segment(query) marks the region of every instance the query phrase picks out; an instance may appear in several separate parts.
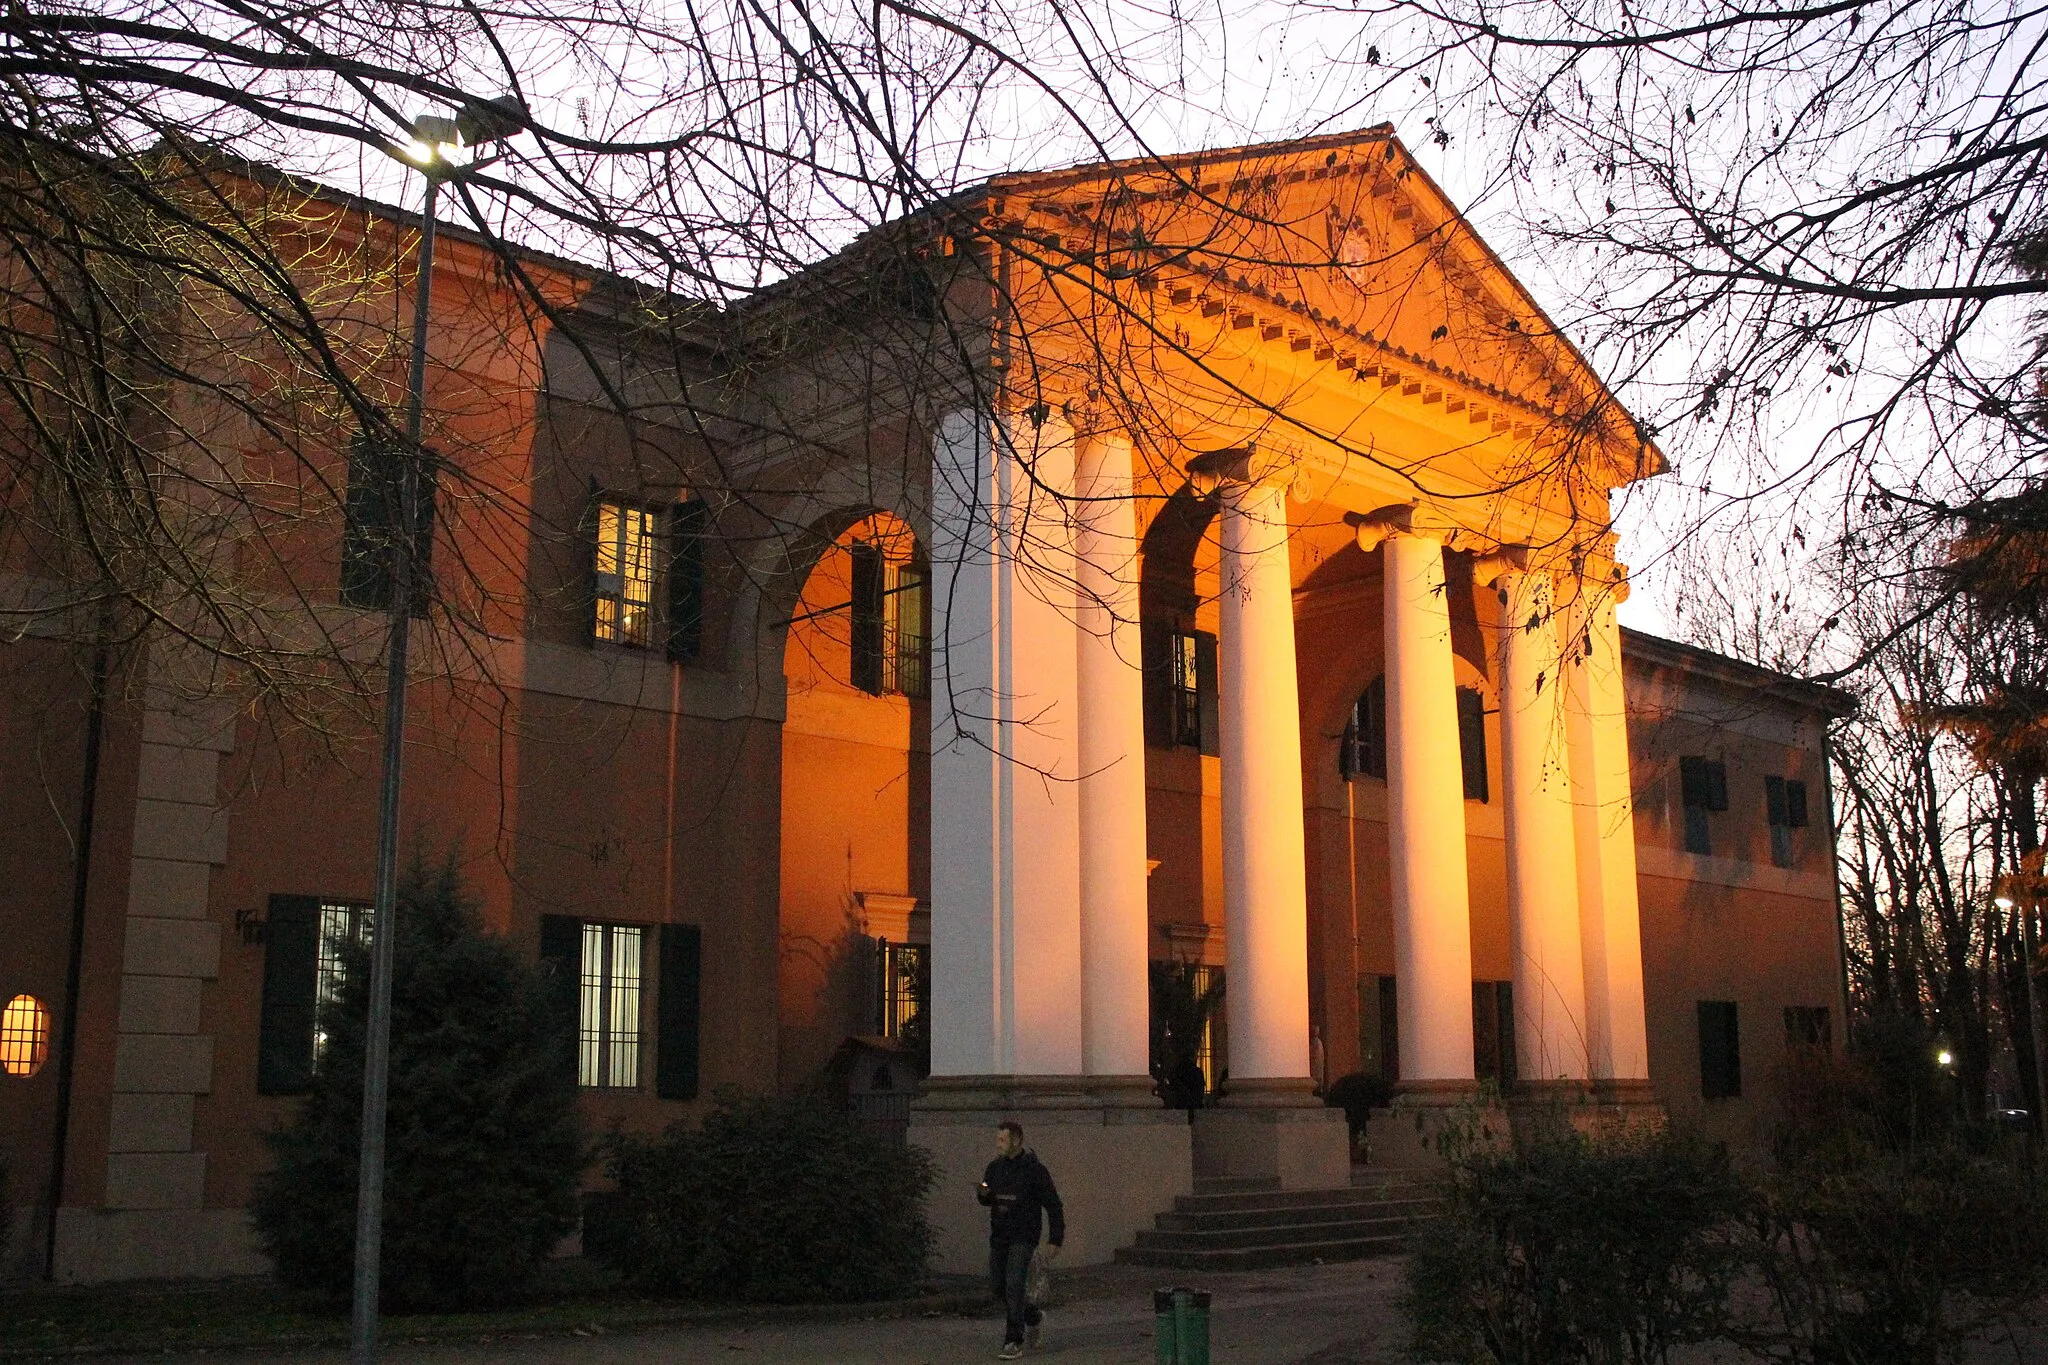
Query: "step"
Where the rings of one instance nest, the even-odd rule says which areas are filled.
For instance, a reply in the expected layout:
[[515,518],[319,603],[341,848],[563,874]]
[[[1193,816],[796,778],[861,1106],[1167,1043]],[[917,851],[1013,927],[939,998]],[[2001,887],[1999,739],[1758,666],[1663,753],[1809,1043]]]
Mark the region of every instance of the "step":
[[1260,1225],[1240,1228],[1191,1230],[1169,1229],[1140,1229],[1136,1235],[1136,1247],[1148,1250],[1184,1250],[1193,1251],[1293,1245],[1308,1242],[1350,1241],[1403,1236],[1427,1220],[1408,1217],[1373,1217],[1306,1227],[1294,1223]]
[[1135,1247],[1118,1249],[1116,1259],[1119,1263],[1191,1270],[1249,1270],[1321,1262],[1339,1262],[1400,1253],[1406,1246],[1406,1236],[1393,1235],[1347,1239],[1290,1243],[1285,1245],[1207,1250],[1176,1250]]
[[1193,1183],[1195,1195],[1200,1196],[1223,1194],[1278,1192],[1281,1186],[1277,1177],[1252,1177],[1196,1176]]
[[1380,1200],[1282,1208],[1164,1212],[1156,1216],[1156,1226],[1163,1230],[1185,1231],[1220,1230],[1260,1226],[1283,1225],[1303,1227],[1352,1221],[1365,1217],[1423,1218],[1441,1212],[1441,1201],[1425,1198],[1400,1200]]
[[[1266,1191],[1252,1192],[1184,1195],[1176,1198],[1173,1211],[1181,1213],[1222,1212],[1249,1209],[1283,1209],[1377,1202],[1389,1196],[1380,1190],[1363,1188],[1342,1188],[1323,1190]],[[1426,1193],[1418,1191],[1414,1197],[1427,1197]]]

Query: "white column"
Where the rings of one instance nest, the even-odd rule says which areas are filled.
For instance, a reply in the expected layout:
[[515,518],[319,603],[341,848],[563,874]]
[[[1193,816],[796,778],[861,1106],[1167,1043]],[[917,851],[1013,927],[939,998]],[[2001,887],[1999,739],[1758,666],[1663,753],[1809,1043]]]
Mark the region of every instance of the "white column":
[[1132,445],[1122,433],[1082,435],[1077,441],[1075,484],[1079,739],[1081,1029],[1085,1072],[1100,1076],[1146,1076],[1149,1071],[1149,962],[1143,688],[1140,660],[1136,516],[1132,495]]
[[1549,570],[1528,568],[1518,552],[1482,562],[1478,579],[1492,587],[1500,603],[1497,631],[1510,942],[1512,958],[1517,1072],[1523,1082],[1586,1080],[1588,1043],[1570,767],[1565,739],[1565,707],[1553,582]]
[[1274,483],[1226,480],[1221,485],[1219,588],[1219,705],[1229,1064],[1231,1081],[1307,1080],[1309,1032],[1305,847],[1298,689],[1285,487]]
[[1079,815],[1073,565],[1068,512],[1059,495],[1072,483],[1072,432],[1057,419],[1039,425],[962,410],[941,421],[933,461],[934,668],[931,709],[932,1059],[934,1076],[1078,1075],[1081,1071]]
[[1449,617],[1442,557],[1445,529],[1432,529],[1411,509],[1402,509],[1385,522],[1360,526],[1360,545],[1367,549],[1384,539],[1385,660],[1390,872],[1395,936],[1400,1065],[1403,1085],[1470,1083],[1474,1078],[1471,988],[1471,943],[1463,790]]
[[1648,1082],[1643,973],[1632,807],[1632,789],[1617,608],[1628,587],[1618,568],[1608,582],[1581,582],[1570,612],[1571,643],[1567,664],[1567,729],[1572,776],[1584,970],[1588,1005],[1591,1074],[1594,1079]]

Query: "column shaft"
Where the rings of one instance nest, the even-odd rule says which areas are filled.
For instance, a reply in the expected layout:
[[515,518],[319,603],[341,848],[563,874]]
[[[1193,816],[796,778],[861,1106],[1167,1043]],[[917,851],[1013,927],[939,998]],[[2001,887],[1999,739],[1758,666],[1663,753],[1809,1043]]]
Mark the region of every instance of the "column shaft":
[[1229,1063],[1232,1080],[1305,1079],[1309,1076],[1305,849],[1298,691],[1285,487],[1270,484],[1227,481],[1221,487],[1219,684]]
[[1384,540],[1385,635],[1390,865],[1395,937],[1401,1075],[1404,1083],[1469,1082],[1474,1076],[1471,982],[1471,944],[1465,826],[1452,655],[1441,544],[1434,536],[1396,531]]
[[1586,1006],[1570,771],[1565,740],[1564,688],[1560,676],[1559,635],[1549,572],[1508,570],[1493,579],[1499,603],[1500,714],[1517,1068],[1522,1081],[1584,1080],[1587,1076]]
[[1123,435],[1101,434],[1080,437],[1076,447],[1076,558],[1078,647],[1081,993],[1084,1070],[1092,1075],[1143,1076],[1149,1073],[1149,1007],[1143,682],[1140,666],[1136,517],[1132,497],[1131,446]]
[[1582,584],[1570,612],[1572,641],[1567,670],[1567,728],[1571,762],[1584,969],[1588,1005],[1591,1076],[1599,1080],[1648,1081],[1642,957],[1632,807],[1632,790],[1619,631],[1615,611],[1620,594],[1612,585]]
[[1075,1075],[1081,1073],[1079,815],[1073,567],[1068,515],[1058,495],[1071,486],[1073,442],[1062,421],[1013,422],[968,410],[944,418],[935,444],[933,473],[934,661],[931,709],[932,1063],[934,1076]]

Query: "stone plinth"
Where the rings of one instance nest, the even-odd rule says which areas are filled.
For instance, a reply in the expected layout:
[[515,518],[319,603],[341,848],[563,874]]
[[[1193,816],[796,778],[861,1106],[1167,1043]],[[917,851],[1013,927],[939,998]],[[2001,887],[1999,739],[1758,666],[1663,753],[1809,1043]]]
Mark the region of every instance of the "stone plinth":
[[1324,1106],[1305,1081],[1237,1081],[1221,1106],[1193,1111],[1193,1169],[1201,1176],[1276,1182],[1279,1189],[1327,1189],[1347,1186],[1350,1173],[1349,1131],[1343,1110]]
[[926,1208],[935,1236],[931,1269],[944,1273],[984,1274],[987,1266],[988,1211],[976,1202],[975,1191],[988,1162],[993,1159],[996,1124],[1010,1119],[1023,1126],[1025,1143],[1047,1165],[1062,1196],[1068,1225],[1063,1265],[1103,1264],[1193,1187],[1190,1129],[1183,1112],[1164,1108],[1153,1094],[1151,1077],[1133,1077],[932,1077],[911,1110],[908,1141],[932,1154],[938,1174]]

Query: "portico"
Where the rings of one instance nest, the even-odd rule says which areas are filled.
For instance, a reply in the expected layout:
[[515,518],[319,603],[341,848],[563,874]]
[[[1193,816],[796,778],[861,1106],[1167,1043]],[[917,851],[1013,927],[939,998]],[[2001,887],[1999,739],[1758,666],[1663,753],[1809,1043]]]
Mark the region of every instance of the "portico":
[[[1190,170],[1269,186],[1273,221],[1326,223],[1333,243],[1321,270],[1205,269],[1178,237],[1238,260],[1283,257],[1244,217],[1201,206],[1168,172],[1103,169],[1024,182],[991,202],[1018,241],[1060,242],[1059,265],[1021,250],[1010,264],[1011,304],[1036,356],[1031,394],[959,406],[935,422],[931,522],[935,592],[932,728],[933,1073],[910,1130],[948,1168],[972,1169],[998,1116],[1018,1115],[1046,1160],[1097,1186],[1101,1243],[1078,1251],[1097,1260],[1198,1176],[1225,1175],[1305,1189],[1345,1184],[1351,1156],[1341,1116],[1313,1094],[1311,1023],[1330,1020],[1329,925],[1313,915],[1304,801],[1333,738],[1306,696],[1296,613],[1338,575],[1354,633],[1381,646],[1348,668],[1382,678],[1387,910],[1391,917],[1400,1104],[1435,1107],[1476,1098],[1474,898],[1464,674],[1477,710],[1497,715],[1514,1072],[1520,1093],[1624,1096],[1648,1081],[1615,601],[1626,586],[1605,514],[1608,491],[1658,464],[1576,355],[1533,322],[1541,315],[1388,140],[1367,154],[1262,152],[1257,165]],[[1184,942],[1216,943],[1205,961],[1227,975],[1215,1103],[1184,1120],[1152,1095],[1149,966]],[[1188,831],[1150,829],[1148,783],[1192,733],[1203,826],[1198,868],[1167,850]],[[1088,241],[1142,243],[1090,287],[1135,290],[1126,307],[1153,320],[1149,332],[1090,333],[1072,262],[1109,259]],[[1343,256],[1347,239],[1383,251],[1396,234],[1431,246],[1416,257],[1430,330]],[[1159,621],[1145,591],[1168,539],[1179,545],[1177,619]],[[1160,925],[1172,888],[1147,883],[1161,863],[1200,899]],[[1148,723],[1148,697],[1176,687],[1171,735]]]

